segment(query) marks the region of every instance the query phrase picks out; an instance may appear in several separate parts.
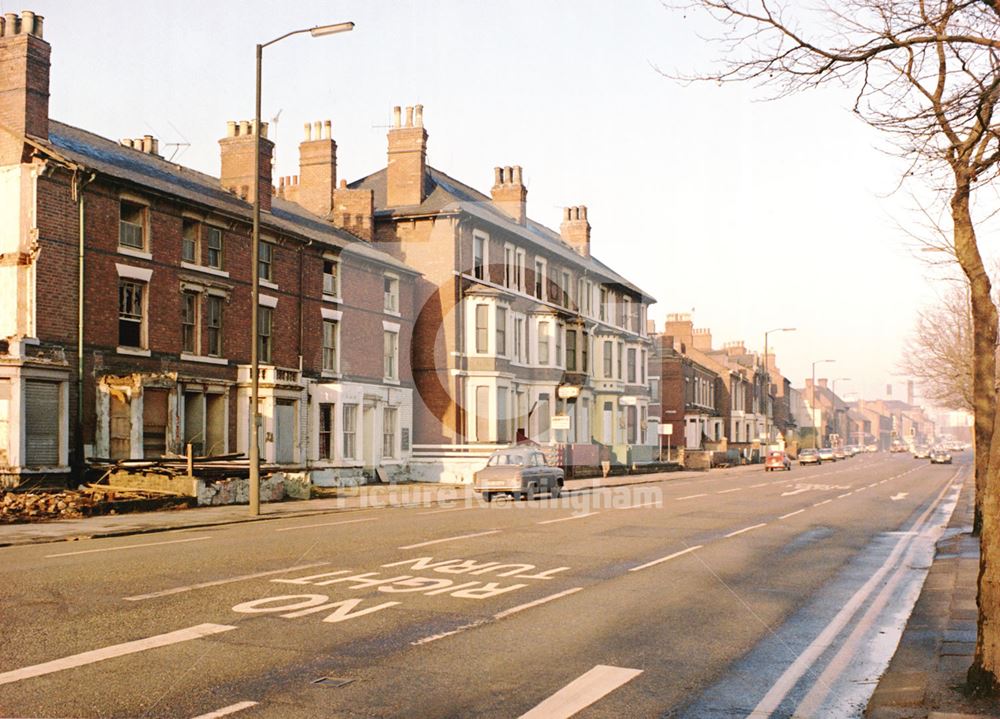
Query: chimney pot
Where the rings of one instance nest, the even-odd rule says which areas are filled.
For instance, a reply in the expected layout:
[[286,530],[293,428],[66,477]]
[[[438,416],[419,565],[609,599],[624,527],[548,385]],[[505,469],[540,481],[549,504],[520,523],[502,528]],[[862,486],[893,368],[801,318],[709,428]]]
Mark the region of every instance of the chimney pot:
[[393,111],[393,127],[398,129],[401,125],[401,110],[400,106],[394,106]]
[[339,187],[342,189],[346,189],[347,187],[346,179],[342,179],[341,178]]
[[313,133],[314,139],[318,141],[322,138],[322,123],[319,121],[314,121],[313,126]]
[[19,16],[15,13],[5,13],[5,19],[4,36],[9,37],[17,35],[19,30]]
[[493,185],[498,186],[502,184],[502,168],[498,166],[494,168],[495,176],[495,181]]
[[260,125],[260,134],[261,138],[266,139],[268,135],[268,123],[263,121]]
[[413,106],[406,106],[406,127],[413,127]]
[[308,142],[312,140],[312,127],[311,123],[304,123],[304,141]]
[[513,166],[513,183],[518,185],[522,184],[522,168],[519,166]]
[[237,130],[237,125],[235,121],[227,121],[227,130],[226,137],[232,137],[236,136]]
[[35,16],[34,12],[27,10],[22,11],[21,28],[21,33],[35,35]]
[[144,135],[142,139],[142,151],[148,154],[152,152],[152,139],[153,139],[151,135]]
[[323,139],[330,140],[332,136],[332,125],[331,120],[325,120],[323,127]]
[[423,108],[422,104],[417,104],[415,107],[415,122],[417,127],[423,127]]
[[245,136],[250,134],[250,123],[244,120],[239,122],[237,131],[236,136]]
[[43,39],[43,27],[44,17],[36,14],[35,17],[34,35],[40,39]]

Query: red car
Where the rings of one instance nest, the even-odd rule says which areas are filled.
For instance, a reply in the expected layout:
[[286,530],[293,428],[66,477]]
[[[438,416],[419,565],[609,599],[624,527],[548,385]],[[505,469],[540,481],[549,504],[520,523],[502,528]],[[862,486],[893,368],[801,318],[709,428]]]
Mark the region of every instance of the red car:
[[765,461],[765,471],[772,471],[778,469],[791,471],[792,465],[791,460],[785,452],[781,451],[771,451],[768,455]]

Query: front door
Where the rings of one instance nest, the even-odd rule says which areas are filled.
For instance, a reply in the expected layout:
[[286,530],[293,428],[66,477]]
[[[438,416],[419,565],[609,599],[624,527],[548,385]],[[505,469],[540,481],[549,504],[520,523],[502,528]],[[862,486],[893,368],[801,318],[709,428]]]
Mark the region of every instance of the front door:
[[145,388],[142,396],[143,426],[143,457],[147,459],[162,457],[166,451],[166,439],[168,420],[168,391],[164,389],[157,389]]
[[605,402],[603,410],[603,442],[606,444],[614,444],[613,427],[613,406],[612,402]]
[[376,449],[375,436],[375,404],[366,401],[363,406],[362,428],[363,434],[363,460],[365,469],[371,469],[375,467],[378,459],[377,454],[380,448]]

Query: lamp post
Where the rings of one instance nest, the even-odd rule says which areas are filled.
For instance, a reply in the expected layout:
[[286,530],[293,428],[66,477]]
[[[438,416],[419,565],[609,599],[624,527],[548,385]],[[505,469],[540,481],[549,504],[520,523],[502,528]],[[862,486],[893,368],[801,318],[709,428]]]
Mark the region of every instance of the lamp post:
[[819,431],[817,423],[816,402],[816,391],[815,370],[816,364],[836,362],[832,359],[816,360],[812,364],[812,375],[811,396],[810,396],[812,407],[814,434],[814,447],[819,449]]
[[315,37],[350,31],[355,27],[352,21],[337,24],[318,26],[291,31],[265,43],[256,45],[256,82],[255,113],[253,130],[254,138],[254,158],[252,234],[251,341],[251,390],[250,407],[251,421],[249,443],[249,508],[251,516],[258,516],[260,512],[259,480],[260,470],[259,437],[260,418],[259,399],[259,341],[258,312],[259,300],[260,198],[260,136],[262,57],[264,48],[291,36],[308,32]]
[[766,452],[770,444],[771,439],[770,430],[770,416],[768,410],[771,383],[768,347],[768,335],[777,332],[788,332],[795,331],[797,328],[775,328],[764,332],[764,362],[766,377],[765,397],[764,398],[765,404],[764,408],[765,420],[765,444],[764,451]]

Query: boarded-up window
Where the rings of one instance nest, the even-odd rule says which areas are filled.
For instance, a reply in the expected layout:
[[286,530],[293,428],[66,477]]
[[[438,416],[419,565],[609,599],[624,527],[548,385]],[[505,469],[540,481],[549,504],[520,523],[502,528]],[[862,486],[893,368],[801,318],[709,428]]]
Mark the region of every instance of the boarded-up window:
[[59,464],[59,425],[60,421],[59,402],[59,384],[54,382],[34,381],[28,380],[25,385],[25,412],[26,466],[50,466]]
[[166,451],[166,442],[168,395],[167,389],[145,389],[143,393],[143,458],[160,458]]
[[10,380],[0,380],[0,466],[8,465],[10,461],[10,436],[9,431],[10,421],[9,417],[10,409]]
[[489,392],[490,387],[484,386],[478,386],[476,389],[476,439],[480,442],[486,442],[490,441]]

